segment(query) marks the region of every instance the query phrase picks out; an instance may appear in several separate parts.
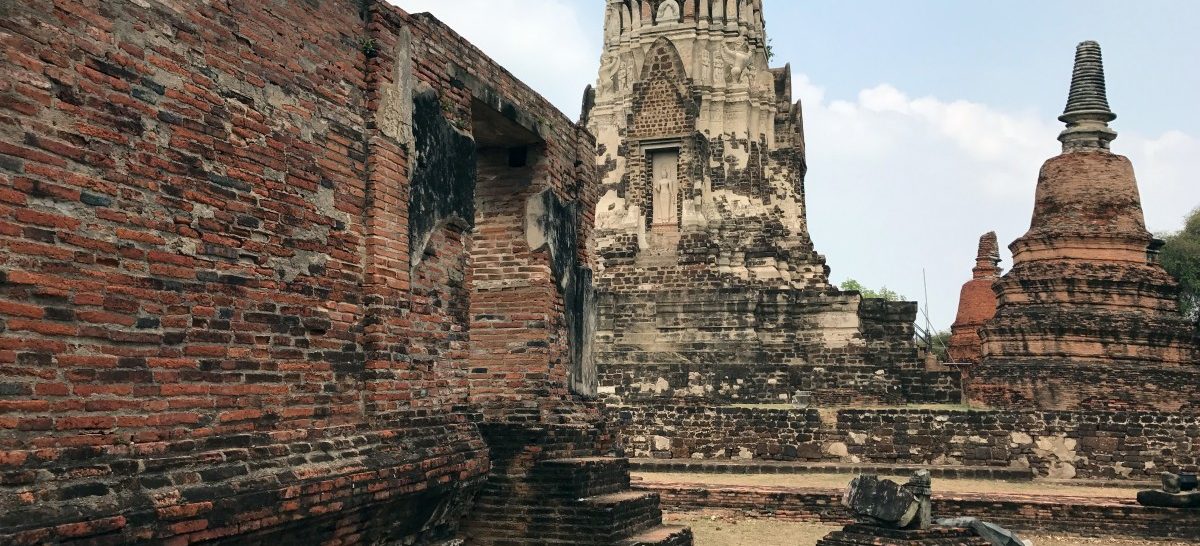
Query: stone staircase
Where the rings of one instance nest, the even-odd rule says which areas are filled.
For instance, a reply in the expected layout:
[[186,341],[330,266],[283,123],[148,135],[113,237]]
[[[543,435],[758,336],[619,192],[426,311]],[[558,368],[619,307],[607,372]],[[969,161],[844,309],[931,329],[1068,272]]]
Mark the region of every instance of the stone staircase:
[[494,474],[477,499],[467,531],[466,544],[495,546],[546,545],[644,546],[691,546],[692,532],[686,527],[663,525],[658,493],[631,491],[628,459],[601,457],[573,457],[545,460],[534,463],[523,480]]

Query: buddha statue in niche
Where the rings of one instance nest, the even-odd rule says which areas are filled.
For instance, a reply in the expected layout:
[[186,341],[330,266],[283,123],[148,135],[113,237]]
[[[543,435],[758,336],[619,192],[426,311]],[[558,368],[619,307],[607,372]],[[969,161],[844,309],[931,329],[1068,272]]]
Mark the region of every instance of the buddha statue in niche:
[[673,224],[677,222],[677,173],[678,151],[671,150],[653,153],[652,158],[652,225]]

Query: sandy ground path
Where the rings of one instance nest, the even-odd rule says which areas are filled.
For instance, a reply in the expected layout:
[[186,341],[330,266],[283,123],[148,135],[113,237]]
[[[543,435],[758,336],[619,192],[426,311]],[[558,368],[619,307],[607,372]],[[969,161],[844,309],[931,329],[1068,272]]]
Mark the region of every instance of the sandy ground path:
[[[668,513],[663,516],[666,523],[688,525],[693,529],[696,546],[804,546],[815,545],[820,538],[840,527],[822,524],[787,522],[762,519],[735,519],[721,516],[692,513]],[[1034,546],[1196,546],[1190,542],[1079,537],[1039,534],[1021,534],[1022,538],[1032,541]]]

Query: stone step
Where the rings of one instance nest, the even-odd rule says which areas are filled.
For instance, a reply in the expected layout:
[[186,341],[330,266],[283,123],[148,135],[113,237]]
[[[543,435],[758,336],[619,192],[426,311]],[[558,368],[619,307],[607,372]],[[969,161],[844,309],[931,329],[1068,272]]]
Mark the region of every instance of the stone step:
[[541,460],[521,474],[492,476],[476,500],[471,518],[476,524],[467,529],[468,541],[486,546],[506,546],[519,544],[597,546],[613,546],[635,536],[644,536],[645,540],[628,544],[691,546],[691,532],[664,532],[660,536],[644,533],[662,525],[662,514],[658,493],[630,490],[629,461],[624,458],[582,456]]
[[619,492],[629,488],[629,464],[627,459],[607,457],[576,457],[546,460],[538,463],[534,471],[536,481],[546,486],[547,492],[575,499]]
[[609,545],[661,524],[661,513],[658,494],[636,491],[601,495],[554,506],[530,506],[520,507],[499,503],[482,503],[474,506],[473,516],[488,521],[486,533],[489,544],[499,544],[502,540],[527,536],[536,536],[540,544],[574,540],[576,544]]
[[644,530],[661,524],[661,513],[658,494],[639,491],[623,491],[623,492],[600,495],[583,499],[579,502],[587,507],[588,525],[593,528],[598,537],[607,537],[614,540],[625,538]]
[[637,534],[617,543],[617,546],[691,546],[693,542],[693,536],[689,527],[675,525],[659,525]]

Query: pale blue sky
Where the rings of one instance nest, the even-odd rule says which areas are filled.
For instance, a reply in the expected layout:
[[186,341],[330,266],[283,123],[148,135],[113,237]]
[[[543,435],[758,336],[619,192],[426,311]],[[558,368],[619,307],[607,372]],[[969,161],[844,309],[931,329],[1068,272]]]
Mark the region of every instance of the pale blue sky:
[[[1181,228],[1183,216],[1200,202],[1200,0],[1008,0],[1004,2],[953,0],[763,0],[776,66],[792,63],[795,96],[804,101],[809,170],[807,183],[810,232],[818,250],[827,256],[835,283],[852,277],[871,287],[886,285],[913,299],[923,299],[922,269],[929,280],[928,308],[935,328],[946,328],[953,322],[960,285],[969,278],[978,236],[995,229],[1004,248],[1027,229],[1040,162],[1058,153],[1058,116],[1064,107],[1076,42],[1097,39],[1104,50],[1110,104],[1119,117],[1112,125],[1120,134],[1112,149],[1134,160],[1149,228],[1157,232]],[[573,117],[578,117],[582,89],[596,78],[602,35],[603,0],[392,0],[409,11],[431,11]],[[1007,269],[1010,257],[1005,249],[1001,266]]]
[[1120,128],[1156,132],[1183,127],[1200,128],[1200,2],[1193,0],[1008,0],[1001,2],[950,0],[857,0],[851,1],[767,0],[768,32],[774,41],[777,61],[788,61],[836,97],[849,97],[863,89],[885,81],[911,95],[961,98],[1011,110],[1031,109],[1043,115],[1058,114],[1064,106],[1073,46],[1081,40],[1097,40],[1102,46],[1109,77],[1110,102],[1120,117]]

